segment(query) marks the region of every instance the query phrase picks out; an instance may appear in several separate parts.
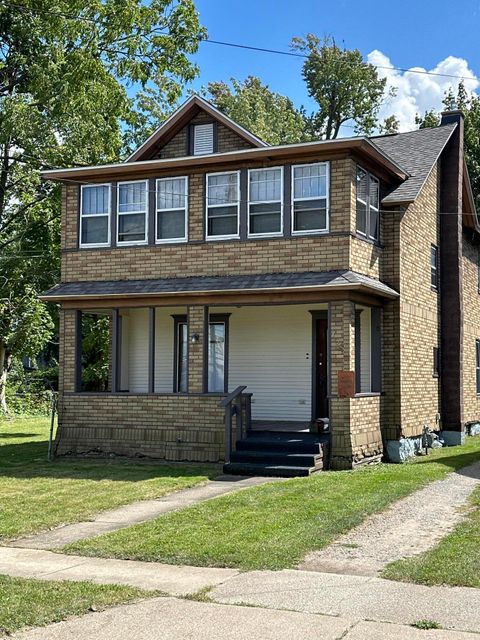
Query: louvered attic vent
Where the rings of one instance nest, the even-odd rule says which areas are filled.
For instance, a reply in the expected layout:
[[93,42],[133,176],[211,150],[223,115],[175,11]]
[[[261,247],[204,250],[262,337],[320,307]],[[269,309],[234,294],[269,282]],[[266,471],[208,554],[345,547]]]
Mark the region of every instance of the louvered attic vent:
[[193,155],[202,155],[214,153],[214,126],[212,122],[208,124],[196,125],[194,127]]

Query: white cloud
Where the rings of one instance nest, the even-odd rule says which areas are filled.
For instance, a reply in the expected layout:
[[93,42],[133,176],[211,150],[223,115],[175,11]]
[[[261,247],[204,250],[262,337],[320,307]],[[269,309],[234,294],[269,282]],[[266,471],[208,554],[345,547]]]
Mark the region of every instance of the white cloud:
[[394,86],[397,94],[392,98],[387,97],[380,111],[380,120],[390,115],[394,114],[400,122],[400,130],[405,131],[415,129],[415,117],[416,113],[423,114],[427,110],[434,109],[440,111],[445,93],[452,87],[455,93],[462,78],[467,91],[474,92],[480,83],[475,75],[468,65],[467,61],[461,58],[449,56],[428,71],[437,74],[447,74],[459,77],[455,78],[438,75],[429,75],[411,72],[415,70],[427,71],[421,67],[414,67],[404,72],[396,70],[388,57],[380,51],[374,50],[367,56],[368,62],[378,67],[378,75],[387,79],[387,90]]

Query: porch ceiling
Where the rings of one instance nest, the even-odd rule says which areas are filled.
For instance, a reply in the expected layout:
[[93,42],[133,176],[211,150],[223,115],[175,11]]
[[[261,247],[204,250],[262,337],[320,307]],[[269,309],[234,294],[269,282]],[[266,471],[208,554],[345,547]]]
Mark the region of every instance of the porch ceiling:
[[89,281],[62,283],[43,293],[41,299],[47,301],[60,301],[98,299],[137,298],[185,297],[186,295],[241,294],[245,295],[262,293],[303,293],[339,291],[357,291],[389,299],[398,297],[398,293],[382,282],[352,271],[338,270],[334,271],[264,274],[170,278],[141,280],[105,281]]

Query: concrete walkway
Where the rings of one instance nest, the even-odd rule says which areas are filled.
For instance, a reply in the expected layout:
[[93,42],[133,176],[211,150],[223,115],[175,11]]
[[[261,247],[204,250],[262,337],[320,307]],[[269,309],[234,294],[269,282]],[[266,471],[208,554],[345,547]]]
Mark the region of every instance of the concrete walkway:
[[445,479],[433,482],[422,489],[394,503],[387,509],[368,518],[361,524],[337,539],[329,546],[321,550],[310,553],[300,565],[299,569],[324,572],[343,573],[353,575],[375,575],[389,563],[401,558],[414,556],[430,549],[452,530],[466,515],[466,507],[469,496],[480,483],[480,461],[450,474]]
[[422,631],[408,626],[361,621],[303,613],[204,603],[167,598],[157,598],[134,604],[121,606],[48,626],[18,633],[13,636],[14,640],[115,640],[122,638],[133,640],[286,640],[294,639],[303,640],[478,640],[479,636],[475,634],[438,630]]
[[31,549],[56,549],[77,541],[114,531],[153,519],[165,513],[179,510],[197,503],[246,488],[270,482],[283,480],[279,478],[251,477],[228,475],[222,475],[204,485],[174,492],[161,498],[137,502],[114,509],[102,512],[90,521],[61,526],[55,529],[39,534],[21,538],[9,543],[9,546]]

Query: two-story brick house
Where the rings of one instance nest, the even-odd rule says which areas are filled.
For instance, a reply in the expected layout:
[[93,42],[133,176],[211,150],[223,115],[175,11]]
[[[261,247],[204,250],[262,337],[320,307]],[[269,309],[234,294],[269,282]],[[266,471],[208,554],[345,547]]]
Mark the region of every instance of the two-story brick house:
[[[399,440],[419,437],[425,425],[443,432],[448,443],[461,442],[467,424],[480,420],[480,360],[479,223],[463,158],[463,116],[457,112],[446,112],[440,127],[371,138],[361,137],[270,147],[198,97],[193,97],[168,119],[125,163],[44,171],[44,178],[63,182],[62,233],[62,282],[42,297],[61,304],[61,336],[58,454],[98,452],[150,456],[168,460],[221,461],[225,455],[225,411],[238,407],[235,419],[251,438],[231,459],[257,472],[259,461],[272,473],[286,471],[275,466],[320,466],[320,443],[330,440],[330,465],[339,469],[378,459]],[[92,314],[107,316],[110,333],[110,369],[105,390],[93,392],[83,381],[82,322]],[[251,444],[255,428],[261,431],[257,446]],[[281,459],[272,454],[286,448]]]

